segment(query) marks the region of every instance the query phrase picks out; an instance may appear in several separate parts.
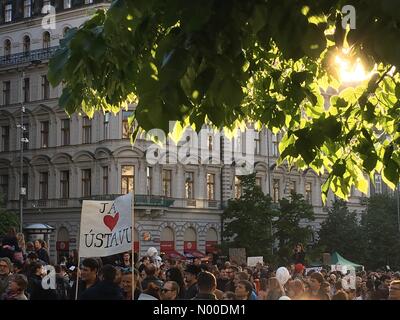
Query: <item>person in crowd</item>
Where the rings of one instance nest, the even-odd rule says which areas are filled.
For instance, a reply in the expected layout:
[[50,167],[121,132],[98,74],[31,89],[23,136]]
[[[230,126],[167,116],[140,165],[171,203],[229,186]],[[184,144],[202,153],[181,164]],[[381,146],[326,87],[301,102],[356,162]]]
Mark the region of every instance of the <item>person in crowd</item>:
[[155,276],[157,269],[155,265],[153,264],[149,264],[144,267],[144,271],[146,275],[144,279],[141,281],[142,289],[145,290],[146,290],[149,282],[159,282],[159,285],[160,289],[163,285],[163,282],[157,277]]
[[28,281],[25,275],[19,274],[15,274],[11,277],[10,281],[9,286],[7,290],[0,299],[3,300],[28,300],[25,294],[25,290],[26,290],[28,285]]
[[177,282],[173,281],[166,281],[161,289],[161,300],[177,300],[178,298],[180,288]]
[[56,277],[56,290],[57,296],[59,300],[66,300],[68,299],[68,295],[70,288],[69,283],[69,279],[65,266],[56,265],[55,267]]
[[221,269],[219,273],[219,277],[217,279],[217,289],[224,291],[227,284],[229,280],[228,276],[227,271],[224,267],[223,269]]
[[44,240],[40,239],[36,240],[35,239],[34,245],[38,259],[44,262],[46,263],[44,264],[49,264],[50,262],[50,260],[48,252],[46,248],[46,244]]
[[319,272],[315,272],[311,274],[309,282],[309,290],[306,294],[306,299],[309,300],[330,300],[330,299],[327,293],[323,290],[322,285],[324,281],[324,279],[321,273]]
[[[96,284],[99,280],[98,278],[99,264],[97,260],[93,258],[85,258],[82,263],[82,267],[77,273],[79,279],[79,272],[81,278],[78,283],[78,288],[77,299],[80,300],[83,292]],[[75,300],[76,290],[76,280],[74,284],[73,284],[69,293],[69,300]]]
[[263,277],[261,278],[260,279],[260,290],[258,292],[258,300],[266,300],[268,291],[268,279],[264,277]]
[[235,293],[230,291],[227,291],[226,293],[225,291],[222,297],[222,300],[237,300],[237,298]]
[[253,286],[252,285],[249,281],[245,280],[242,280],[238,282],[235,290],[235,294],[238,300],[250,300],[253,290]]
[[190,299],[194,298],[197,294],[198,293],[197,278],[198,275],[201,271],[200,267],[195,265],[188,265],[185,270],[184,275],[186,286],[185,299],[189,300]]
[[122,258],[122,262],[120,266],[123,269],[131,269],[132,267],[132,263],[131,256],[130,252],[124,252]]
[[266,300],[278,300],[280,297],[285,295],[285,292],[282,286],[276,277],[272,277],[268,279],[268,292],[266,298]]
[[5,293],[8,287],[12,272],[12,265],[11,260],[7,257],[3,257],[1,258],[0,259],[0,297]]
[[224,290],[222,291],[230,291],[235,292],[235,282],[234,284],[235,274],[240,271],[239,270],[237,266],[231,265],[230,266],[226,268],[227,272],[227,275],[229,280],[226,285]]
[[303,264],[299,263],[298,263],[294,265],[294,269],[292,278],[293,280],[298,279],[303,281],[304,277],[304,275],[303,274],[305,269]]
[[42,263],[38,262],[35,262],[30,265],[30,275],[28,279],[28,289],[27,291],[29,295],[29,300],[57,300],[57,294],[55,289],[50,288],[44,288],[42,283],[43,277],[47,275],[46,271]]
[[253,283],[249,278],[249,274],[246,272],[243,271],[241,272],[236,273],[234,280],[235,288],[236,288],[238,283],[243,280],[246,280],[252,283],[252,287],[253,287],[251,296],[249,300],[257,300],[257,295],[254,288]]
[[139,296],[138,299],[139,300],[161,300],[160,292],[163,285],[159,280],[150,280],[148,284],[147,289],[142,291]]
[[346,292],[342,291],[338,291],[333,297],[332,295],[332,300],[349,300],[349,298]]
[[20,232],[21,233],[17,233],[16,236],[18,243],[18,244],[20,251],[19,251],[21,256],[19,257],[22,263],[26,256],[26,247],[25,238],[24,234]]
[[381,300],[387,300],[389,295],[389,287],[391,282],[391,278],[389,275],[383,274],[380,278],[380,280],[381,284],[377,287],[376,294],[376,299]]
[[293,280],[288,283],[288,295],[291,299],[292,300],[302,300],[304,299],[305,289],[303,281],[297,278],[298,279]]
[[172,281],[176,282],[179,286],[178,298],[177,299],[181,300],[185,299],[186,290],[184,277],[182,271],[177,267],[172,267],[166,271],[166,281]]
[[321,290],[327,294],[330,300],[331,296],[331,287],[329,282],[328,281],[324,281],[321,285]]
[[16,236],[16,229],[13,227],[11,227],[3,238],[2,241],[2,256],[4,257],[8,257],[12,263],[15,259],[17,253],[21,253],[21,249],[20,249],[18,244],[18,240]]
[[26,242],[26,258],[30,253],[34,253],[35,252],[34,243],[30,241]]
[[295,264],[299,264],[305,265],[305,252],[302,244],[300,243],[298,243],[295,247],[293,252],[292,259],[293,263]]
[[215,276],[211,273],[207,271],[203,271],[199,273],[198,272],[197,281],[198,291],[196,295],[193,299],[194,300],[217,300],[217,298],[215,294],[216,287],[217,285]]
[[121,288],[116,284],[115,280],[117,272],[116,268],[113,266],[108,264],[103,266],[100,272],[100,281],[93,286],[87,289],[83,292],[81,296],[81,300],[122,300],[124,299]]
[[134,269],[134,300],[138,300],[139,297],[142,292],[142,288],[141,286],[139,273],[137,269]]
[[122,271],[122,274],[120,284],[121,289],[122,289],[124,300],[132,300],[132,273],[129,271]]

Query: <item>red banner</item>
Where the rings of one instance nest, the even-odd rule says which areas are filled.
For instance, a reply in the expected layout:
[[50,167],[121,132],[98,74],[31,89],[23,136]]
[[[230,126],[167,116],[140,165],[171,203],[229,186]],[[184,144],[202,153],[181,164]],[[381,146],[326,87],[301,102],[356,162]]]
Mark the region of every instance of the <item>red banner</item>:
[[133,251],[135,252],[139,252],[139,241],[134,241],[134,247]]
[[184,241],[184,252],[188,252],[193,251],[197,249],[197,242],[195,241]]
[[206,253],[213,253],[217,251],[216,247],[217,243],[217,241],[206,241]]
[[67,241],[57,241],[56,244],[56,250],[59,251],[69,251],[69,242]]
[[174,251],[175,247],[175,245],[174,241],[161,241],[160,244],[160,252],[167,252]]

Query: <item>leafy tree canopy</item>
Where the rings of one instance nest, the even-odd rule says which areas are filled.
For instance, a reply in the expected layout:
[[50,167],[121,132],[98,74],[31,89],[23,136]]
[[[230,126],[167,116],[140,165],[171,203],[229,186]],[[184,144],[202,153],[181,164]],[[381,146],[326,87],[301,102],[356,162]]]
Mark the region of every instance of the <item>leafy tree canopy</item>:
[[[381,173],[385,182],[393,188],[399,179],[400,171],[400,126],[397,120],[400,113],[400,79],[397,71],[400,64],[400,13],[397,0],[370,1],[366,0],[279,0],[222,1],[218,0],[115,0],[108,11],[99,11],[79,29],[72,29],[61,42],[61,47],[50,62],[49,79],[53,85],[64,84],[59,103],[68,113],[83,112],[91,116],[98,110],[117,112],[129,103],[138,103],[130,122],[136,120],[139,126],[132,136],[133,142],[139,129],[148,130],[158,128],[168,131],[168,121],[180,121],[179,129],[191,124],[198,131],[205,122],[219,129],[231,130],[253,122],[258,129],[264,125],[274,132],[281,131],[284,136],[280,144],[281,159],[302,169],[310,167],[318,173],[329,173],[322,190],[324,199],[330,187],[337,196],[347,198],[352,185],[366,193],[368,184],[365,174]],[[351,64],[358,58],[372,77],[361,82],[348,84],[346,89],[341,86],[336,61],[337,55]],[[356,29],[342,29],[343,5],[353,5],[356,10]]]

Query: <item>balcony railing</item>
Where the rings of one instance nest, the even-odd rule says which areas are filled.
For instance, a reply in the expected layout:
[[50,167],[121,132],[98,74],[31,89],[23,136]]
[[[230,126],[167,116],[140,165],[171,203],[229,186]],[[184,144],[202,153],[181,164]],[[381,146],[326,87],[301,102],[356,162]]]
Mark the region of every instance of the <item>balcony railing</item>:
[[17,53],[3,56],[0,57],[0,67],[4,67],[24,63],[29,63],[29,62],[41,60],[41,61],[50,59],[54,54],[59,47],[60,46],[54,46],[49,48],[33,50],[26,52]]
[[[220,201],[213,200],[199,199],[180,199],[151,195],[135,195],[135,207],[161,207],[188,208],[211,209],[221,209],[221,205]],[[39,210],[47,208],[81,208],[83,200],[88,200],[107,201],[114,200],[122,194],[111,194],[107,195],[98,195],[89,197],[79,198],[57,199],[33,200],[24,200],[23,205],[24,209],[34,209]],[[19,209],[19,200],[10,200],[7,204],[7,209]]]

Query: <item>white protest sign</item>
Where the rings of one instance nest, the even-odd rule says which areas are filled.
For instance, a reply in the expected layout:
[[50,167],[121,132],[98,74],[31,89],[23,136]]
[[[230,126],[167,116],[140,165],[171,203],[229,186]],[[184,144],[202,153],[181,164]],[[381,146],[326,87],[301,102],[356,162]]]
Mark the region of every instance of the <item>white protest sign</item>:
[[248,257],[247,260],[247,265],[250,267],[254,267],[258,264],[256,263],[261,263],[263,266],[263,257],[261,256],[258,256],[254,257]]
[[79,252],[80,257],[99,257],[108,256],[128,251],[132,249],[132,215],[131,211],[132,203],[132,194],[128,194],[117,198],[113,201],[83,201],[81,219],[80,233]]
[[309,267],[311,268],[306,268],[305,271],[306,276],[310,271],[319,272],[322,270],[322,267]]

